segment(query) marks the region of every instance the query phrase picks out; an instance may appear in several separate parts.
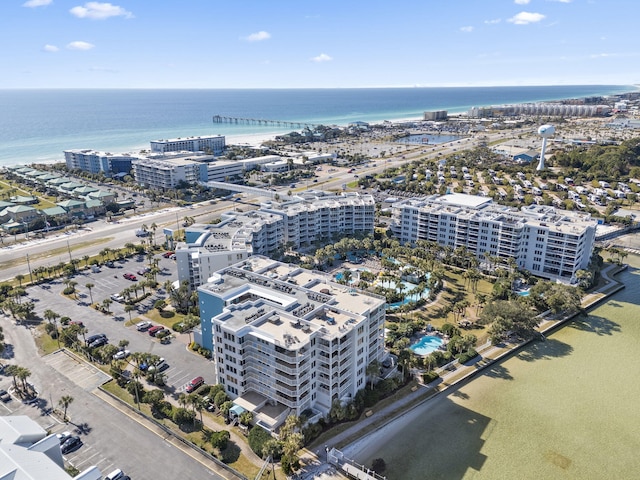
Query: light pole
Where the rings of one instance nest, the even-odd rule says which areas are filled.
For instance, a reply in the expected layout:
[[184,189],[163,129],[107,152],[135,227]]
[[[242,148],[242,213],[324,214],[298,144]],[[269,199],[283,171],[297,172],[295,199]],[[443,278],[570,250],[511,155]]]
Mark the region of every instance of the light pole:
[[32,271],[30,266],[29,255],[27,252],[26,257],[26,258],[28,266],[30,278],[30,283],[33,284]]

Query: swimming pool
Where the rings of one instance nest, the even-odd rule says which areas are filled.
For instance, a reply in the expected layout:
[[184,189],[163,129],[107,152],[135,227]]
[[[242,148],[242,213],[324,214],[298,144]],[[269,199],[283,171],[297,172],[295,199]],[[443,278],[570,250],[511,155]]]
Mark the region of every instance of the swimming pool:
[[413,352],[419,355],[427,355],[438,349],[443,343],[443,341],[440,337],[428,335],[425,335],[417,342],[411,345],[410,348]]

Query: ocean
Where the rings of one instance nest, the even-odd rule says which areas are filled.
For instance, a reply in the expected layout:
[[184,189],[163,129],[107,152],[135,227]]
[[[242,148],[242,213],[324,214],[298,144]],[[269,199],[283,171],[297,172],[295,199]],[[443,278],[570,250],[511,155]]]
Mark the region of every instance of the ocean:
[[588,86],[473,87],[441,88],[319,89],[268,89],[148,90],[118,89],[0,90],[0,166],[63,161],[63,149],[91,149],[115,153],[134,152],[147,148],[151,140],[220,134],[228,137],[227,144],[252,135],[283,133],[294,129],[254,125],[212,124],[213,115],[330,125],[345,125],[354,121],[377,122],[385,120],[421,119],[424,111],[447,110],[451,113],[463,112],[474,106],[544,101],[614,94],[638,90],[634,86],[594,85]]

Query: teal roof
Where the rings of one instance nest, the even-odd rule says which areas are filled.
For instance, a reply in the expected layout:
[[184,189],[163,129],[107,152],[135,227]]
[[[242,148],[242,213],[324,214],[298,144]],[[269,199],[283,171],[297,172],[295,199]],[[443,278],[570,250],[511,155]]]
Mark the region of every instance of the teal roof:
[[80,195],[87,194],[91,192],[93,192],[97,190],[96,188],[84,185],[83,186],[75,189],[73,193],[80,194]]
[[44,215],[49,216],[53,216],[66,215],[66,210],[59,206],[55,206],[57,207],[53,207],[40,210]]
[[84,202],[76,200],[64,200],[66,201],[58,202],[57,205],[62,207],[65,208],[72,208],[82,206],[84,206]]
[[93,200],[87,200],[85,203],[85,204],[87,208],[92,208],[101,207],[103,204],[101,200],[95,199],[91,199]]

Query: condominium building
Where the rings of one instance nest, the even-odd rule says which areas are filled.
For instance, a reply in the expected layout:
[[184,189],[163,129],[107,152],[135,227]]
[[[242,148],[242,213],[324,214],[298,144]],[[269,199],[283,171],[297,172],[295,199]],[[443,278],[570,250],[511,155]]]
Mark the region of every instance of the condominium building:
[[580,116],[584,117],[603,116],[611,113],[611,108],[607,105],[562,104],[560,103],[526,103],[522,104],[505,105],[482,107],[473,107],[468,110],[468,116],[474,118],[510,115],[560,116],[564,117],[571,116]]
[[176,245],[176,256],[179,282],[188,281],[192,289],[204,283],[215,271],[244,259],[253,254],[266,255],[289,243],[294,248],[311,245],[318,240],[330,240],[333,236],[360,233],[373,234],[375,211],[375,202],[373,196],[348,193],[336,195],[318,191],[309,191],[282,203],[263,203],[259,210],[247,212],[230,212],[222,215],[220,223],[213,225],[193,225],[185,229],[186,242]]
[[367,366],[374,361],[382,361],[384,356],[384,342],[385,298],[335,283],[330,275],[275,261],[262,256],[253,257],[215,273],[207,284],[198,288],[201,317],[201,330],[196,333],[196,341],[212,351],[216,378],[239,408],[251,411],[257,424],[273,432],[289,414],[302,415],[316,419],[327,414],[335,401],[347,402],[354,399],[357,392],[365,387]]
[[393,205],[392,229],[402,243],[414,244],[419,240],[426,240],[452,248],[464,247],[483,261],[487,255],[504,261],[513,257],[519,267],[543,278],[575,283],[577,270],[587,268],[593,249],[597,222],[585,213],[558,210],[552,207],[533,205],[517,209],[495,204],[490,198],[461,194],[453,194],[400,201]]
[[94,173],[104,173],[108,175],[120,173],[130,173],[132,166],[132,161],[141,157],[125,153],[119,154],[115,154],[97,151],[89,149],[77,149],[64,151],[66,167],[71,170],[77,169]]
[[194,152],[205,152],[215,155],[219,155],[223,153],[225,148],[225,136],[219,135],[214,136],[177,138],[164,140],[150,141],[151,153],[161,153],[185,151]]
[[175,189],[179,183],[196,184],[199,182],[206,182],[208,178],[207,169],[207,164],[200,161],[195,161],[193,157],[186,157],[178,155],[169,157],[156,157],[140,158],[133,161],[133,172],[136,183],[147,188],[166,190]]

